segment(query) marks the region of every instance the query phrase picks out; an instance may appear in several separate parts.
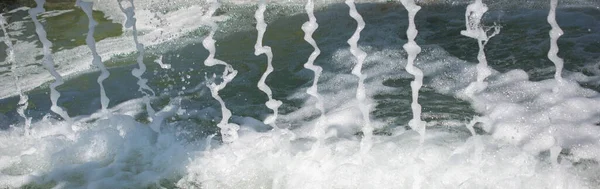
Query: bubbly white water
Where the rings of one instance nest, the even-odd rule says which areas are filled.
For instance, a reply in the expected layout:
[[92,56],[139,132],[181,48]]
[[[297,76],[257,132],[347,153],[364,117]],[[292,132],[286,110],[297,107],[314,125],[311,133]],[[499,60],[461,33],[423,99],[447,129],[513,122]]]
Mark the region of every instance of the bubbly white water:
[[[479,48],[477,59],[479,62],[477,66],[477,76],[476,81],[471,83],[464,91],[465,95],[469,98],[475,98],[475,94],[487,89],[488,83],[483,81],[492,74],[485,55],[484,48],[490,38],[498,34],[500,30],[498,25],[491,28],[495,29],[492,34],[488,37],[488,30],[481,23],[483,16],[488,9],[487,5],[483,4],[482,0],[475,0],[474,2],[467,6],[465,17],[466,30],[461,31],[461,35],[477,39],[477,43]],[[485,120],[485,118],[476,116],[466,126],[474,137],[476,134],[473,127],[477,123]]]
[[[600,95],[595,91],[582,87],[571,79],[575,75],[566,71],[562,90],[554,90],[558,84],[556,80],[531,81],[527,73],[519,69],[501,72],[489,68],[490,75],[484,78],[488,84],[486,89],[473,94],[468,98],[460,94],[475,80],[479,68],[472,63],[456,58],[439,47],[428,45],[420,55],[415,65],[422,69],[424,89],[468,100],[479,115],[473,126],[486,132],[477,136],[451,129],[466,125],[463,120],[455,120],[456,124],[445,123],[439,128],[429,121],[427,136],[396,126],[386,134],[373,135],[371,148],[365,153],[362,142],[356,133],[362,129],[361,118],[364,114],[348,102],[356,102],[355,89],[356,77],[350,73],[355,57],[345,45],[337,48],[331,57],[320,57],[321,62],[329,67],[319,75],[321,69],[315,69],[313,83],[295,91],[291,97],[304,95],[313,88],[316,99],[322,98],[322,116],[308,116],[303,110],[314,109],[311,103],[279,117],[280,122],[298,121],[302,123],[287,133],[275,131],[260,131],[261,121],[223,113],[220,125],[226,117],[239,125],[237,140],[222,139],[228,143],[220,144],[210,137],[200,137],[190,143],[181,139],[182,132],[174,125],[162,125],[158,134],[153,126],[160,119],[197,112],[217,112],[214,107],[197,110],[183,109],[179,98],[170,99],[170,103],[155,115],[150,127],[133,119],[144,108],[144,98],[126,101],[109,108],[113,115],[98,114],[74,118],[74,125],[49,118],[33,122],[31,136],[24,137],[19,126],[0,133],[0,187],[16,188],[33,183],[49,188],[136,188],[140,187],[191,188],[478,188],[595,188],[599,182],[600,174],[597,163],[600,159],[599,115]],[[362,74],[371,76],[363,82],[370,94],[398,93],[406,88],[396,90],[382,84],[388,78],[411,79],[411,75],[399,69],[410,64],[399,46],[372,47],[366,42],[356,46],[366,52]],[[302,28],[306,42],[314,48],[307,63],[313,64],[321,52],[316,42],[326,47],[322,34],[317,31],[317,17],[328,27],[345,28],[349,22],[337,21],[321,7],[315,17],[312,1],[308,1],[305,8],[309,18]],[[214,15],[217,5],[213,4],[203,21],[181,11],[177,21],[196,20],[186,23],[207,24],[211,29],[203,44],[210,54],[209,65],[215,61],[217,49],[227,47],[215,45],[216,21],[220,21]],[[225,108],[225,101],[217,94],[237,73],[231,65],[225,67],[223,83],[210,85],[211,93],[220,102],[221,108]],[[322,141],[318,147],[313,146],[311,125],[323,130]],[[374,128],[394,124],[372,119]],[[140,38],[157,34],[146,30],[140,33]],[[205,9],[178,9],[198,13]],[[339,29],[350,36],[352,29]],[[366,102],[374,99],[373,95],[365,95]],[[420,35],[427,35],[429,31],[423,29]],[[365,10],[362,15],[366,17],[371,13]],[[311,37],[316,30],[316,41]],[[364,28],[371,27],[367,21]]]

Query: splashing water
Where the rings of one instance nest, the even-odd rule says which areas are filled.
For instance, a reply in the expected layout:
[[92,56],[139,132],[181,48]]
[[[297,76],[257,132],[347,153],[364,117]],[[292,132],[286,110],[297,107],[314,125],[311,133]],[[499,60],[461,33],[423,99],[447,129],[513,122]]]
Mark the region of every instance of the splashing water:
[[[548,54],[548,58],[555,64],[555,72],[554,77],[558,82],[558,86],[553,89],[553,91],[557,92],[559,86],[564,85],[564,81],[562,77],[562,70],[564,66],[564,62],[563,59],[557,56],[559,49],[557,43],[558,39],[563,33],[563,32],[556,22],[556,8],[559,0],[550,0],[550,10],[547,19],[548,23],[550,24],[552,28],[550,32],[549,32],[551,44]],[[563,149],[557,144],[550,148],[550,154],[553,165],[558,165],[558,158],[559,154]],[[556,144],[556,138],[553,138]],[[563,187],[561,182],[561,187]]]
[[55,82],[50,85],[50,98],[52,103],[51,110],[56,113],[64,119],[70,122],[71,119],[66,111],[62,108],[57,105],[58,100],[61,95],[55,88],[65,83],[62,77],[55,69],[54,59],[51,50],[52,44],[47,38],[46,32],[40,22],[38,21],[37,16],[46,10],[43,7],[45,3],[45,0],[35,0],[37,7],[29,10],[29,13],[34,23],[36,28],[36,32],[43,46],[43,50],[44,56],[42,64],[50,73],[55,79]]
[[416,44],[415,39],[418,33],[414,21],[414,17],[421,7],[415,4],[414,0],[402,0],[401,2],[408,11],[409,17],[409,27],[407,31],[408,41],[403,47],[408,53],[408,59],[406,67],[407,72],[413,75],[415,78],[413,82],[411,82],[412,97],[411,110],[412,108],[413,118],[409,123],[410,127],[421,135],[421,143],[425,140],[426,122],[421,120],[421,105],[418,103],[419,91],[422,86],[423,81],[423,72],[418,68],[413,65],[417,55],[421,52],[421,48]]
[[[103,1],[78,0],[79,9],[60,11],[30,9],[36,16],[21,15],[28,7],[7,12],[11,25],[2,24],[7,53],[0,65],[0,84],[9,83],[11,88],[1,92],[15,96],[0,99],[0,188],[278,188],[282,189],[345,188],[596,188],[600,182],[600,108],[600,95],[596,83],[600,78],[595,71],[600,51],[593,47],[600,39],[600,12],[579,1],[550,1],[550,13],[545,2],[533,5],[501,1],[412,1],[347,0],[346,4],[332,1],[294,0],[285,1],[207,0],[137,1],[129,0]],[[36,71],[38,59],[46,60],[56,58],[56,73],[63,74],[65,84],[49,91],[61,90],[61,101],[48,102],[46,89],[42,84],[51,78]],[[554,71],[550,60],[558,58],[557,19],[566,33],[561,38],[561,56],[568,64]],[[51,119],[47,108],[58,104],[72,116],[71,121]],[[52,43],[36,48],[36,33],[41,29],[49,32],[38,36]],[[65,67],[89,65],[93,66],[73,74]],[[111,31],[109,25],[122,23],[122,33]],[[38,89],[22,88],[26,83],[37,83]],[[548,46],[548,23],[552,27]],[[87,103],[92,110],[82,110]],[[23,117],[27,124],[20,128]],[[539,22],[547,16],[548,22]]]
[[364,80],[368,77],[362,73],[362,68],[367,55],[365,52],[358,47],[358,41],[360,38],[360,32],[365,28],[365,23],[361,16],[358,12],[355,6],[354,0],[346,0],[345,3],[351,8],[349,13],[352,18],[356,20],[357,24],[357,27],[352,37],[347,41],[350,46],[350,51],[356,59],[356,66],[352,69],[352,73],[359,78],[358,83],[356,94],[357,103],[360,110],[362,114],[363,120],[363,124],[362,131],[364,135],[361,144],[361,151],[366,152],[371,148],[372,144],[372,138],[373,128],[371,124],[370,117],[370,109],[368,104],[366,104],[365,99],[367,98],[365,89],[364,84]]
[[163,60],[162,62],[163,56],[161,56],[157,58],[154,62],[158,64],[162,69],[171,69],[171,65],[163,62]]
[[[120,10],[124,13],[127,18],[124,24],[124,28],[132,28],[132,32],[133,40],[135,44],[138,54],[137,60],[138,68],[133,69],[131,73],[138,79],[137,83],[139,87],[138,91],[142,92],[144,95],[143,99],[146,106],[146,110],[150,119],[152,120],[156,112],[151,105],[150,101],[150,97],[155,95],[154,91],[147,85],[147,79],[142,78],[142,76],[146,70],[146,66],[144,62],[145,49],[143,44],[139,42],[136,23],[138,21],[135,17],[135,6],[133,0],[127,0],[129,3],[129,7],[125,8],[122,3],[126,0],[117,0]],[[160,132],[160,128],[152,127],[156,132]]]
[[258,32],[257,41],[255,47],[255,55],[258,56],[264,53],[267,57],[267,68],[260,80],[258,84],[258,88],[266,94],[269,100],[266,102],[266,106],[273,111],[273,115],[267,117],[264,121],[264,123],[270,125],[274,128],[277,128],[276,123],[277,118],[278,114],[278,109],[283,102],[273,99],[271,90],[265,82],[270,73],[274,70],[272,65],[273,55],[270,47],[262,45],[263,37],[267,27],[267,25],[264,20],[264,14],[266,7],[265,0],[260,0],[259,7],[255,14],[255,18],[257,21],[256,28]]
[[554,63],[556,68],[554,77],[559,83],[563,82],[562,74],[562,70],[564,66],[564,62],[563,59],[557,56],[559,49],[557,43],[558,39],[563,33],[563,32],[556,22],[556,8],[559,0],[550,0],[550,10],[547,18],[547,22],[551,25],[552,29],[549,33],[551,44],[550,49],[548,52],[548,58]]
[[[477,39],[479,49],[477,59],[479,62],[477,65],[477,77],[475,82],[470,83],[464,92],[468,98],[475,98],[475,94],[479,93],[487,88],[488,83],[483,80],[492,74],[485,55],[484,48],[489,40],[500,32],[500,26],[491,27],[495,30],[489,37],[487,33],[490,29],[486,29],[481,22],[482,17],[488,9],[487,5],[482,3],[482,0],[476,0],[468,6],[465,14],[466,30],[461,31],[461,35]],[[466,126],[474,137],[476,134],[474,129],[474,125],[479,122],[487,120],[484,118],[475,116],[470,123],[466,124]]]
[[[219,91],[226,87],[226,85],[234,79],[237,74],[237,71],[233,69],[233,67],[225,62],[214,58],[216,51],[214,36],[217,30],[218,26],[212,18],[212,17],[216,10],[220,7],[220,3],[216,0],[209,0],[210,5],[209,9],[202,18],[202,21],[206,23],[210,28],[210,32],[206,38],[202,42],[204,47],[209,51],[209,55],[203,63],[207,66],[224,65],[225,67],[222,76],[223,81],[219,84],[214,83],[210,83],[208,87],[209,87],[213,98],[215,99],[220,103],[222,115],[221,120],[217,125],[221,130],[222,140],[225,142],[233,142],[237,140],[238,136],[239,125],[233,123],[229,123],[229,120],[232,115],[231,111],[227,108],[224,101],[219,95]],[[213,76],[213,80],[214,78],[217,76]]]
[[496,35],[500,32],[499,26],[491,27],[495,30],[493,32],[489,37],[487,33],[490,29],[485,29],[481,22],[483,15],[487,12],[488,8],[481,0],[475,0],[474,3],[470,4],[467,8],[465,15],[466,21],[466,30],[461,31],[461,35],[477,39],[479,48],[477,59],[479,62],[477,66],[477,81],[471,84],[465,89],[465,93],[468,97],[472,98],[474,94],[483,91],[487,87],[487,83],[484,81],[487,77],[491,75],[491,70],[489,69],[484,50],[484,46],[486,45],[490,38]]
[[314,49],[314,50],[310,55],[307,62],[304,65],[305,68],[309,69],[314,72],[314,75],[312,85],[307,89],[306,93],[314,97],[317,101],[314,106],[319,110],[320,115],[314,127],[313,132],[314,136],[320,137],[317,144],[321,144],[324,130],[323,125],[326,119],[325,112],[324,104],[322,96],[318,93],[318,83],[323,69],[319,66],[315,65],[314,62],[321,52],[314,39],[312,36],[317,29],[318,25],[317,20],[314,14],[314,2],[311,0],[307,0],[305,7],[306,14],[308,15],[309,20],[302,25],[302,29],[305,34],[303,39],[310,44]]

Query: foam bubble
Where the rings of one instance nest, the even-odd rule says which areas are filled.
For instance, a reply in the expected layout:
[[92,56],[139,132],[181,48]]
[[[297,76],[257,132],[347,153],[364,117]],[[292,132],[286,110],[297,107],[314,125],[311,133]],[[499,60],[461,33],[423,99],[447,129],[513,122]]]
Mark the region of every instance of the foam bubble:
[[163,180],[174,179],[181,175],[188,158],[188,152],[198,150],[194,145],[187,145],[178,139],[173,133],[158,135],[148,127],[137,122],[132,117],[114,115],[90,124],[79,123],[77,131],[71,131],[69,124],[58,122],[52,124],[51,120],[35,123],[31,136],[21,136],[17,130],[12,132],[2,133],[2,142],[1,150],[3,154],[2,158],[11,161],[3,161],[2,166],[3,172],[0,187],[20,187],[24,184],[45,185],[55,185],[61,188],[86,188],[129,187],[157,185]]
[[[423,45],[423,51],[416,63],[425,76],[422,97],[434,92],[440,96],[467,100],[478,115],[474,129],[483,135],[471,137],[471,131],[466,130],[464,117],[429,122],[426,142],[419,144],[420,135],[402,123],[388,122],[383,118],[373,119],[373,125],[376,129],[370,153],[360,154],[361,125],[357,118],[361,116],[354,97],[356,78],[350,72],[352,55],[346,47],[334,47],[330,44],[320,43],[325,55],[317,63],[323,66],[322,78],[319,83],[319,92],[323,98],[326,121],[320,124],[326,131],[322,145],[313,149],[315,138],[311,133],[319,114],[305,92],[309,86],[299,87],[285,100],[299,100],[303,103],[298,109],[280,116],[280,122],[290,125],[289,130],[271,130],[256,118],[232,115],[231,122],[240,125],[239,139],[228,144],[221,144],[217,138],[198,133],[215,126],[211,120],[220,117],[214,106],[183,109],[174,102],[163,109],[165,121],[160,134],[151,130],[152,124],[141,124],[133,118],[143,113],[143,99],[129,100],[109,109],[109,113],[74,117],[74,125],[54,120],[49,116],[34,123],[31,137],[25,137],[19,127],[0,132],[0,187],[12,188],[34,186],[64,188],[123,188],[132,187],[231,188],[406,188],[416,186],[426,188],[595,188],[600,174],[597,170],[600,152],[599,99],[598,92],[582,87],[572,79],[591,80],[593,76],[565,72],[565,83],[556,90],[557,83],[553,80],[531,81],[526,71],[516,69],[504,72],[493,70],[487,79],[488,87],[473,98],[466,98],[462,91],[477,77],[474,63],[458,59],[436,45]],[[371,76],[365,80],[365,104],[378,105],[377,95],[399,94],[408,87],[393,87],[384,83],[390,80],[408,81],[412,76],[400,69],[406,65],[406,56],[399,45],[380,45],[381,41],[366,37],[359,47],[369,54],[365,61],[364,74]],[[100,52],[105,47],[105,54],[133,51],[134,47],[121,44],[122,40],[129,40],[126,35],[122,37],[106,39],[98,43]],[[332,22],[329,14],[316,14],[323,25],[341,29],[347,22]],[[78,60],[79,51],[88,51],[84,46],[78,50],[62,51],[65,60]],[[422,117],[435,116],[445,117],[453,111],[467,111],[461,106],[442,113],[425,111]],[[172,14],[174,19],[191,15],[183,8],[154,14]],[[148,37],[162,29],[149,25],[146,29]],[[427,102],[439,100],[435,96],[420,100],[427,109]],[[198,119],[200,123],[173,121],[177,119]],[[407,111],[390,112],[394,118]],[[377,32],[386,33],[386,28],[377,28]],[[173,16],[180,9],[182,17]],[[164,25],[164,31],[173,29]],[[181,23],[192,22],[182,19]]]

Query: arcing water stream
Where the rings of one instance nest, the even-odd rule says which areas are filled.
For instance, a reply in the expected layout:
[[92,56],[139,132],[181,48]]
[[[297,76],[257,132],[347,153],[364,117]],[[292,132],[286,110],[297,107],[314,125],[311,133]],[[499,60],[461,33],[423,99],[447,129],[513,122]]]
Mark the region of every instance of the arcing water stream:
[[65,120],[70,121],[70,118],[67,112],[62,108],[57,105],[57,102],[60,97],[60,93],[55,89],[64,83],[62,76],[58,73],[55,69],[54,59],[51,50],[52,44],[47,38],[47,34],[43,27],[40,23],[37,18],[38,15],[46,10],[44,8],[45,0],[36,0],[37,7],[29,10],[30,17],[31,17],[35,25],[35,30],[43,46],[43,50],[44,56],[42,63],[47,70],[55,78],[55,82],[50,85],[50,98],[52,103],[51,110],[61,116]]
[[[221,121],[217,125],[221,130],[222,140],[225,142],[234,142],[238,137],[238,132],[239,126],[233,123],[229,123],[229,119],[232,114],[230,110],[226,107],[224,100],[219,96],[219,91],[223,89],[231,81],[232,81],[237,74],[237,71],[232,68],[232,66],[220,60],[214,58],[216,49],[215,45],[215,41],[213,38],[217,30],[217,25],[212,17],[216,10],[219,8],[220,4],[217,0],[211,0],[210,3],[210,7],[203,19],[204,22],[207,22],[211,29],[209,35],[202,41],[203,45],[210,53],[206,60],[204,62],[205,66],[224,65],[225,67],[222,76],[223,81],[219,84],[214,83],[215,81],[212,81],[208,86],[210,89],[212,96],[220,103],[222,114]],[[213,80],[217,77],[213,75]]]
[[100,85],[101,107],[102,111],[106,111],[108,107],[110,101],[106,95],[106,92],[103,83],[104,80],[108,78],[110,74],[103,63],[101,58],[98,54],[96,48],[94,36],[95,28],[98,24],[94,19],[92,14],[93,10],[93,3],[89,2],[85,2],[80,0],[76,2],[78,6],[80,6],[87,16],[89,21],[89,30],[86,39],[86,43],[90,49],[92,53],[93,59],[92,63],[100,69],[101,73],[97,80],[98,84]]
[[[319,79],[322,73],[322,67],[314,64],[315,61],[321,52],[314,39],[312,36],[318,27],[314,13],[314,3],[312,0],[308,0],[305,6],[306,13],[310,19],[302,25],[302,29],[305,33],[304,40],[310,44],[314,49],[314,50],[310,55],[307,62],[304,65],[305,68],[309,69],[314,72],[314,76],[312,84],[307,90],[307,94],[308,94],[316,98],[317,102],[316,101],[315,106],[319,111],[319,118],[316,122],[315,129],[313,132],[313,135],[318,136],[323,136],[324,129],[322,128],[325,120],[326,121],[324,104],[322,96],[318,93],[318,85]],[[316,142],[320,143],[321,141]]]
[[[150,103],[150,97],[155,95],[155,93],[147,84],[147,79],[142,78],[142,76],[146,71],[146,66],[144,62],[145,51],[144,44],[140,43],[138,37],[137,24],[137,20],[135,17],[135,6],[133,0],[128,0],[129,7],[123,6],[123,1],[118,0],[118,4],[120,9],[127,18],[124,24],[124,28],[132,28],[132,34],[136,49],[138,53],[137,59],[137,63],[139,68],[136,68],[131,71],[132,75],[136,77],[138,86],[139,86],[138,91],[144,94],[143,98],[146,108],[146,110],[150,118],[154,117],[155,111]],[[152,128],[157,132],[160,131],[156,128]],[[109,101],[103,99],[101,101]]]
[[421,136],[421,143],[424,142],[425,136],[426,127],[426,123],[421,120],[421,114],[422,110],[421,106],[418,102],[419,91],[422,86],[423,82],[423,73],[420,69],[415,67],[414,64],[417,55],[421,52],[421,48],[416,44],[415,39],[418,32],[415,25],[414,20],[415,14],[422,8],[416,4],[413,0],[405,0],[401,1],[403,6],[407,8],[409,20],[409,26],[407,32],[408,42],[403,46],[404,50],[408,53],[408,58],[406,67],[406,71],[414,76],[415,78],[413,82],[411,82],[412,100],[411,106],[413,117],[408,124],[412,129],[418,132]]
[[264,54],[267,56],[267,69],[261,78],[258,84],[258,88],[262,91],[268,96],[268,101],[264,104],[270,109],[274,111],[274,115],[267,117],[264,122],[276,129],[275,123],[278,115],[278,109],[283,102],[273,99],[271,90],[265,82],[270,73],[274,70],[272,64],[273,55],[270,47],[262,45],[262,42],[267,25],[264,20],[264,13],[266,9],[266,5],[264,0],[260,1],[259,9],[255,12],[255,17],[257,21],[256,28],[258,32],[257,41],[255,48],[255,55],[259,55]]
[[[600,183],[600,69],[600,5],[594,1],[570,0],[519,3],[502,1],[392,1],[364,0],[330,1],[294,0],[285,2],[233,0],[229,1],[205,0],[146,1],[138,0],[79,0],[75,9],[44,11],[44,0],[36,0],[38,7],[16,9],[0,15],[6,54],[0,56],[0,134],[0,188],[410,188],[596,188]],[[123,25],[118,31],[107,29],[115,23]],[[61,25],[73,21],[71,28]]]
[[370,111],[369,105],[365,103],[366,97],[366,91],[364,85],[364,81],[367,76],[362,73],[362,68],[367,55],[365,52],[358,47],[358,42],[360,38],[360,35],[365,26],[364,20],[361,15],[357,12],[354,0],[346,0],[345,3],[350,7],[350,11],[349,15],[357,21],[357,27],[352,37],[347,41],[350,46],[350,51],[356,59],[356,64],[352,70],[352,74],[358,77],[358,84],[356,94],[357,105],[361,112],[363,119],[362,126],[362,130],[364,137],[361,142],[361,150],[364,152],[368,151],[372,145],[372,136],[373,128],[371,124],[370,117],[369,113]]

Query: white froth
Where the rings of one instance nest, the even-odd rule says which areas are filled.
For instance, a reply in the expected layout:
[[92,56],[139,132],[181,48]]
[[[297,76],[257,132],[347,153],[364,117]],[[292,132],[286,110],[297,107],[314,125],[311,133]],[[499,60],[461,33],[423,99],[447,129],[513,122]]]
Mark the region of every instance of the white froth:
[[[466,30],[462,30],[459,34],[476,39],[478,43],[479,51],[477,57],[477,59],[479,62],[477,66],[477,77],[476,81],[472,83],[466,88],[464,92],[469,98],[473,98],[475,93],[478,93],[486,89],[488,83],[484,80],[492,74],[488,64],[484,49],[485,46],[490,39],[499,33],[499,26],[495,26],[491,28],[484,28],[484,26],[481,22],[484,14],[489,10],[486,4],[482,3],[482,0],[475,0],[472,4],[468,5],[466,10],[465,17]],[[488,36],[488,30],[494,29],[493,33]]]
[[3,171],[0,181],[0,187],[17,187],[34,182],[51,187],[55,184],[59,188],[111,188],[134,187],[148,185],[157,185],[162,179],[175,177],[181,173],[187,161],[189,151],[196,147],[182,145],[173,134],[156,135],[149,127],[137,123],[131,116],[112,116],[106,120],[102,120],[92,124],[77,124],[78,131],[72,132],[69,125],[62,123],[53,123],[49,121],[35,123],[31,136],[21,136],[18,130],[2,133],[0,148],[4,154],[0,158],[12,160],[1,164]]
[[[195,117],[210,119],[219,116],[219,111],[212,107],[199,110],[184,110],[180,108],[181,99],[176,99],[157,113],[154,122],[147,125],[138,122],[132,117],[139,114],[144,105],[143,98],[122,103],[108,110],[113,114],[96,114],[74,118],[74,126],[48,118],[34,123],[31,136],[23,136],[19,127],[0,132],[0,187],[16,188],[33,183],[48,187],[65,188],[134,188],[142,186],[155,187],[208,188],[489,188],[593,188],[597,186],[599,173],[595,170],[583,170],[576,165],[588,161],[600,161],[600,128],[596,124],[600,122],[600,95],[595,91],[582,87],[567,76],[561,90],[556,91],[557,80],[530,81],[527,73],[522,70],[513,70],[501,73],[491,69],[486,77],[487,88],[472,94],[472,99],[461,94],[473,80],[479,80],[478,67],[470,63],[453,57],[439,47],[428,45],[415,66],[422,68],[425,88],[469,101],[479,115],[472,121],[471,134],[477,129],[484,130],[486,134],[473,136],[467,131],[448,131],[447,127],[464,127],[466,120],[452,120],[442,123],[443,127],[434,127],[436,123],[431,121],[425,142],[420,143],[422,136],[414,131],[405,130],[403,125],[390,125],[377,119],[372,120],[372,128],[390,127],[389,135],[374,135],[368,152],[361,153],[361,137],[357,134],[364,125],[361,118],[365,114],[353,105],[359,103],[355,94],[357,77],[347,72],[354,62],[351,50],[341,47],[331,56],[331,68],[322,72],[322,78],[317,94],[317,73],[313,85],[299,89],[289,99],[306,97],[306,91],[318,98],[307,100],[299,110],[280,116],[278,121],[299,123],[293,130],[272,130],[254,118],[236,116],[225,110],[223,99],[218,98],[223,111],[222,123],[240,127],[238,140],[223,139],[230,143],[218,144],[210,137],[187,142],[176,137],[184,133],[173,132],[170,127],[163,127],[161,134],[155,132],[163,120],[177,114],[180,118]],[[365,89],[364,104],[375,103],[374,94],[396,93],[400,90],[382,85],[385,79],[410,79],[411,75],[400,69],[409,63],[398,46],[380,49],[356,44],[355,48],[364,49],[369,56],[364,58],[365,67],[360,71],[371,78],[363,81]],[[212,14],[202,15],[202,4],[162,14],[142,1],[140,11],[136,10],[140,23],[149,15],[156,14],[163,18],[169,14],[173,22],[192,27],[204,24],[214,25]],[[98,41],[98,55],[103,56],[118,52],[135,52],[135,45],[122,43],[131,37],[130,33],[120,37]],[[311,65],[320,53],[312,35],[317,26],[310,0],[305,7],[310,19],[302,28],[306,41],[315,48],[306,64]],[[175,31],[178,25],[161,25],[157,28],[146,24],[145,34],[140,37],[140,42],[158,45],[165,36],[157,33],[171,31],[182,35],[185,31]],[[238,73],[231,67],[226,67],[222,85],[212,84],[211,92],[217,99],[219,91]],[[212,53],[206,65],[221,64],[214,57],[216,49],[213,37],[216,28],[202,44]],[[68,59],[92,61],[91,57],[74,57],[90,51],[84,46],[62,51],[54,55],[73,53]],[[17,53],[16,58],[31,59],[40,50],[26,42],[17,42],[15,49],[35,50],[27,55]],[[324,130],[322,144],[315,147],[314,127]],[[315,116],[315,100],[321,103],[323,117]],[[597,164],[585,168],[597,169]]]
[[188,175],[178,182],[178,186],[185,188],[197,188],[201,186],[210,188],[411,188],[417,180],[412,178],[420,178],[424,181],[419,188],[452,188],[456,187],[471,188],[551,188],[561,181],[567,188],[591,188],[581,180],[564,169],[553,170],[551,167],[537,164],[534,156],[522,151],[516,146],[499,143],[487,136],[480,136],[463,141],[445,132],[439,133],[434,131],[429,133],[430,138],[419,149],[419,136],[410,133],[402,133],[389,137],[375,137],[369,154],[360,154],[360,144],[358,140],[340,138],[321,148],[305,151],[301,150],[307,141],[296,140],[289,143],[278,143],[281,139],[277,133],[255,133],[240,137],[240,141],[198,155],[188,168]]

